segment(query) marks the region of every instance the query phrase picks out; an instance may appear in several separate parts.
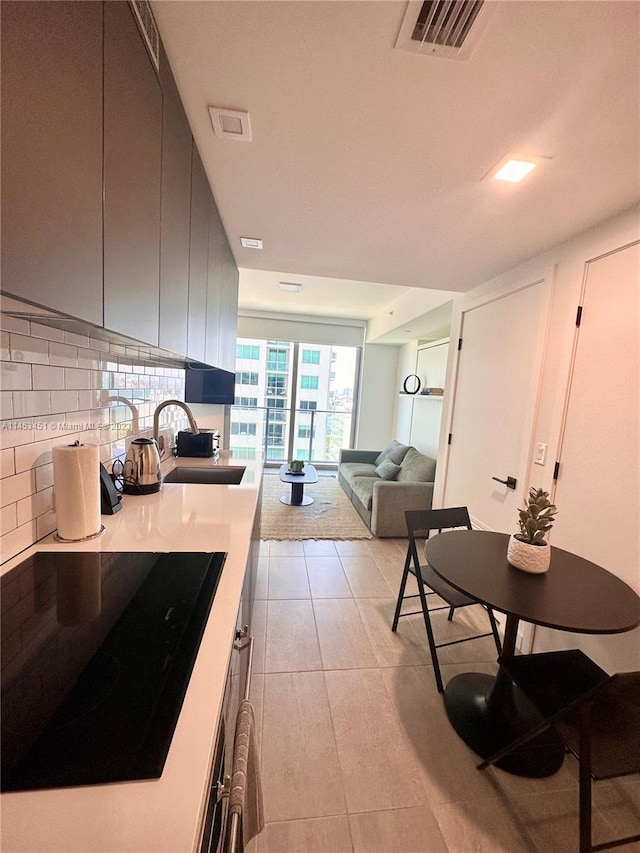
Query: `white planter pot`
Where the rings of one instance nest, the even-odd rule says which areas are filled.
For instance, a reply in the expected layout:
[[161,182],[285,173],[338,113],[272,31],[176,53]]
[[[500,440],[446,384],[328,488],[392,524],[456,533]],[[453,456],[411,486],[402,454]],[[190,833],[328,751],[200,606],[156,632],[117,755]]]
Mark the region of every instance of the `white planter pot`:
[[549,569],[551,548],[546,542],[542,545],[533,545],[521,541],[514,536],[516,535],[511,535],[508,545],[507,554],[508,563],[521,570],[531,573],[544,573]]

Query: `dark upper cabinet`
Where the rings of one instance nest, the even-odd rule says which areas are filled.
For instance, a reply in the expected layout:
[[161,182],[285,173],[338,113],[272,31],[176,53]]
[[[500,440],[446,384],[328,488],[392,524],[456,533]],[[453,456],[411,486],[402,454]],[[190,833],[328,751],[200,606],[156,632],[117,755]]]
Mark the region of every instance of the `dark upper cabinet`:
[[102,3],[68,2],[5,2],[0,3],[2,38],[1,54],[2,90],[2,285],[3,291],[101,326],[102,318]]
[[209,217],[209,241],[208,264],[207,299],[207,318],[205,336],[205,361],[209,364],[219,367],[220,329],[220,316],[222,264],[222,241],[224,234],[222,223],[215,203],[212,199]]
[[160,240],[160,294],[159,343],[161,347],[182,354],[187,352],[187,322],[189,274],[192,136],[165,52],[161,47],[159,73],[163,94],[161,205]]
[[139,32],[128,3],[123,0],[111,0],[104,5],[104,327],[150,344],[158,344],[159,312],[160,222],[162,112],[162,93],[156,73]]
[[210,217],[212,198],[206,174],[194,142],[192,148],[190,258],[188,296],[188,327],[187,356],[205,362],[205,335],[207,311],[208,255]]
[[220,329],[220,337],[218,349],[218,366],[231,372],[235,372],[237,329],[238,297],[239,272],[225,233],[223,230],[221,245],[221,279],[219,325]]

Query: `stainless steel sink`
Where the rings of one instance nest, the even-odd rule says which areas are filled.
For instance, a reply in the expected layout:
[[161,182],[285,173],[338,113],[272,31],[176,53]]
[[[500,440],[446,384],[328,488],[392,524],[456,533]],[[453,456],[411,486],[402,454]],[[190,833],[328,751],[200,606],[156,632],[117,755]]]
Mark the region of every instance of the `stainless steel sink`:
[[178,466],[173,469],[163,477],[165,483],[220,484],[235,485],[240,484],[246,468],[241,466],[229,467],[198,467]]

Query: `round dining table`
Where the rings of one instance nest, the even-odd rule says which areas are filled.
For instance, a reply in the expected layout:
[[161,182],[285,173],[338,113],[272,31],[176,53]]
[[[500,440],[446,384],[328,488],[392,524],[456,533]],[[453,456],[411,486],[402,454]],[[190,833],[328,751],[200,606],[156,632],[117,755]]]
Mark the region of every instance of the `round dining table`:
[[[550,569],[543,574],[531,574],[513,567],[506,558],[509,535],[481,530],[457,530],[438,534],[426,542],[425,556],[435,572],[454,587],[485,605],[506,614],[502,657],[515,655],[519,619],[535,624],[570,632],[590,634],[612,634],[630,631],[640,624],[640,598],[632,588],[607,570],[573,553],[551,546]],[[460,736],[477,754],[486,759],[539,723],[541,718],[537,710],[513,683],[505,670],[500,667],[496,676],[476,672],[462,673],[449,680],[444,691],[445,708],[451,723]],[[563,744],[553,730],[548,730],[521,750],[512,752],[495,764],[501,768],[520,776],[543,777],[556,773],[564,760]]]

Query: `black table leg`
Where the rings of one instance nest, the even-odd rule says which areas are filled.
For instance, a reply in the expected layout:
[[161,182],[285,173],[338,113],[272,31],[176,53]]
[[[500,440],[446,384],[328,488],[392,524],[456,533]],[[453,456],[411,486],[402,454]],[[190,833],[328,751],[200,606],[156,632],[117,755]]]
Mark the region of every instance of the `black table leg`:
[[[496,677],[481,673],[466,673],[456,676],[448,682],[444,692],[445,708],[450,721],[458,734],[473,751],[483,758],[487,758],[542,722],[542,716],[512,681],[505,671],[500,669]],[[553,775],[561,766],[564,759],[564,749],[560,737],[551,729],[531,741],[526,746],[496,762],[497,766],[516,775],[538,778]],[[513,655],[518,622],[517,617],[507,616],[503,656]]]

